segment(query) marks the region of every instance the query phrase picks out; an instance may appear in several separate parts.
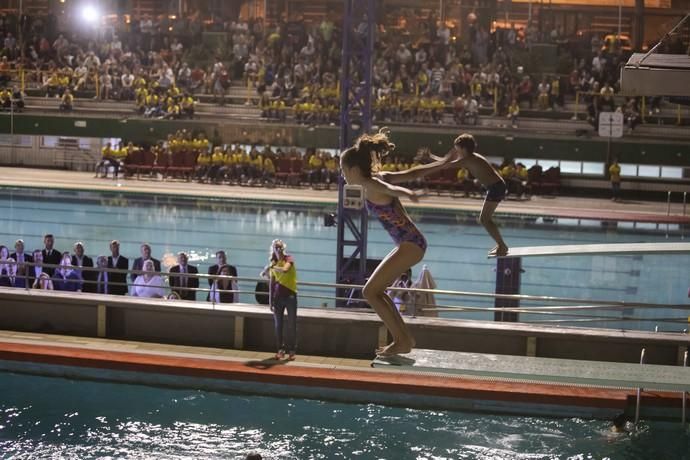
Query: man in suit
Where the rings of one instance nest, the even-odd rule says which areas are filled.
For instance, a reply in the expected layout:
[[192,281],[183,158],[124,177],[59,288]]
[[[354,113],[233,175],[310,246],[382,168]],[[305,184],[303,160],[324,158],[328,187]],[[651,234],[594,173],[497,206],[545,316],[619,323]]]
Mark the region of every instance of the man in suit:
[[199,286],[199,278],[193,275],[198,274],[198,269],[194,266],[188,264],[188,256],[183,252],[178,253],[178,264],[170,268],[169,284],[173,292],[177,293],[182,300],[187,300],[196,301],[196,290]]
[[[120,245],[119,240],[113,240],[110,244],[111,256],[108,257],[107,262],[107,268],[110,269],[129,270],[128,259],[119,253]],[[109,291],[108,293],[116,295],[126,295],[128,291],[127,280],[127,273],[108,273],[109,283]]]
[[130,274],[130,278],[133,284],[136,277],[140,275],[133,272],[136,271],[141,271],[143,266],[143,261],[150,259],[154,262],[154,270],[157,272],[161,272],[161,265],[159,260],[155,258],[151,257],[151,248],[149,244],[143,243],[140,248],[141,256],[135,259],[132,266],[132,273]]
[[[61,261],[62,257],[62,253],[54,248],[54,236],[51,234],[46,234],[44,237],[44,248],[42,251],[42,255],[43,263],[47,265],[59,265]],[[50,275],[52,277],[54,273],[55,269],[54,267],[44,267],[43,271]]]
[[88,268],[93,268],[93,259],[84,254],[84,246],[82,242],[76,242],[74,245],[74,254],[71,258],[71,264],[76,267],[83,267],[87,269],[83,270],[76,270],[83,281],[82,288],[82,292],[96,292],[95,279],[96,281],[96,272],[92,270],[88,270]]
[[20,287],[31,286],[30,279],[31,272],[34,268],[24,263],[32,264],[34,260],[31,254],[25,254],[24,249],[24,244],[23,240],[19,239],[15,242],[15,252],[9,256],[17,262],[17,275],[16,287]]
[[[219,268],[224,265],[228,265],[230,271],[229,276],[238,276],[236,267],[232,265],[227,264],[227,257],[225,251],[220,250],[216,252],[216,259],[217,263],[209,267],[208,274],[212,276],[218,274]],[[239,294],[234,292],[233,302],[239,302]],[[237,290],[237,281],[233,279],[232,284],[232,290]],[[208,280],[209,288],[211,287],[214,281],[213,277],[209,277]],[[210,292],[205,300],[210,301]]]

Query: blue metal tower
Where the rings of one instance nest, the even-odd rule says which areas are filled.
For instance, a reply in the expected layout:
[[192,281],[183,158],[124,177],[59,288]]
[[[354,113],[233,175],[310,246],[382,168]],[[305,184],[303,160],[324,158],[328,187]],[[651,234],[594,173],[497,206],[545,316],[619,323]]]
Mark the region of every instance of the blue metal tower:
[[[376,30],[375,13],[375,0],[344,0],[343,40],[340,82],[341,107],[340,112],[340,150],[342,151],[351,145],[356,137],[371,130],[372,118],[371,102],[372,94],[372,78],[374,35]],[[353,210],[344,208],[344,179],[341,174],[338,185],[339,193],[337,215],[337,251],[336,284],[363,284],[367,275],[367,232],[368,218],[366,209]],[[337,288],[336,297],[357,298],[349,288]],[[342,307],[351,303],[346,301],[339,301],[335,304]]]

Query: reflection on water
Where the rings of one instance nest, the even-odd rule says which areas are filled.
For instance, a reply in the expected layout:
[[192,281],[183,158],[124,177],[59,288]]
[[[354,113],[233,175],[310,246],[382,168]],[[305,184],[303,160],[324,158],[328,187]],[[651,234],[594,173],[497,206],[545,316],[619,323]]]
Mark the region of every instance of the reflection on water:
[[310,400],[285,399],[78,381],[0,373],[0,452],[2,457],[17,459],[50,458],[70,458],[241,459],[250,451],[260,452],[266,459],[350,459],[550,459],[554,458],[593,459],[686,459],[690,450],[690,439],[677,423],[643,423],[641,430],[633,434],[613,435],[608,421],[488,415],[442,411],[426,411],[370,405],[353,405]]

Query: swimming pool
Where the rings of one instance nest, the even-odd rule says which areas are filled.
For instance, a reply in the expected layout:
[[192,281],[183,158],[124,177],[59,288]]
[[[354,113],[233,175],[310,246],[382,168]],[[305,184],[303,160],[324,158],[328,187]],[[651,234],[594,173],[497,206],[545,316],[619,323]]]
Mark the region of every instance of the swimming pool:
[[612,434],[608,421],[491,415],[444,411],[428,411],[389,407],[372,404],[347,404],[311,400],[289,399],[83,381],[0,372],[0,457],[17,459],[50,458],[166,458],[242,459],[250,451],[260,452],[266,459],[328,459],[332,458],[393,459],[515,459],[587,458],[634,459],[664,458],[687,459],[690,448],[690,438],[679,423],[643,422],[635,434]]
[[[240,276],[256,277],[268,260],[268,248],[272,239],[278,237],[284,239],[295,258],[300,281],[332,283],[335,277],[336,228],[323,226],[323,214],[334,210],[332,205],[292,204],[113,193],[80,192],[30,188],[0,188],[0,211],[5,219],[0,234],[0,243],[11,246],[16,238],[23,237],[28,249],[41,248],[43,233],[54,233],[58,250],[70,250],[74,241],[83,240],[89,255],[107,254],[111,239],[121,240],[121,253],[132,260],[138,256],[141,242],[151,243],[155,257],[169,259],[178,251],[187,251],[203,273],[213,262],[216,249],[229,250],[229,263],[236,265]],[[689,256],[644,255],[546,258],[532,258],[523,260],[522,293],[527,294],[617,301],[687,304]],[[439,289],[493,293],[495,282],[495,261],[485,259],[491,242],[483,229],[476,224],[474,213],[415,208],[411,213],[431,243],[424,262],[429,266]],[[538,218],[500,215],[498,219],[506,240],[513,246],[682,241],[684,229],[671,225],[620,223],[613,225],[592,220]],[[369,258],[381,258],[391,250],[392,243],[377,221],[370,219],[368,252]],[[606,325],[611,327],[653,329],[657,322],[624,322],[600,321],[586,326]],[[647,310],[644,315],[655,318],[688,316],[682,311]],[[493,319],[493,313],[444,313],[445,316]],[[493,306],[492,299],[461,299],[464,306]],[[324,302],[333,307],[333,300],[302,299],[302,305],[319,306]],[[688,324],[662,324],[664,330],[680,330]],[[332,297],[332,289],[302,291]],[[458,299],[438,296],[439,303],[458,304]],[[614,319],[637,312],[628,310],[612,313]],[[243,282],[239,286],[246,291],[253,290],[253,283]],[[253,302],[251,294],[242,294],[242,301]],[[413,268],[413,278],[419,273],[420,266]]]

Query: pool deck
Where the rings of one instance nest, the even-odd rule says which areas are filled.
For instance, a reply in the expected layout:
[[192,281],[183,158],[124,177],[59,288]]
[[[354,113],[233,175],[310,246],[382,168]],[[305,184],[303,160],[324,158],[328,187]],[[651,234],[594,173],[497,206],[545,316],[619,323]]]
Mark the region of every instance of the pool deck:
[[[517,374],[508,379],[494,373],[483,376],[460,370],[454,373],[431,369],[395,366],[372,368],[370,361],[312,356],[299,356],[292,362],[274,360],[271,353],[171,345],[6,331],[0,331],[0,370],[66,377],[233,392],[244,391],[274,396],[341,400],[350,402],[403,405],[407,407],[453,409],[544,415],[607,418],[623,412],[630,412],[635,402],[635,389],[583,383],[541,382],[528,373],[527,364],[512,361],[512,357],[489,355],[467,356],[467,360],[490,359],[492,368],[512,366],[512,371],[526,373],[522,378]],[[642,404],[646,410],[680,418],[681,393],[654,390],[643,392]],[[568,365],[564,360],[549,360],[561,367]]]
[[[118,180],[94,178],[93,173],[57,170],[26,168],[4,168],[0,178],[0,185],[7,186],[77,190],[109,191],[194,197],[225,198],[329,204],[337,204],[337,192],[333,186],[331,190],[316,190],[309,188],[274,188],[220,185],[174,180],[148,180],[132,178]],[[532,216],[546,216],[579,219],[592,219],[616,221],[666,223],[673,224],[690,224],[690,209],[684,210],[683,203],[671,203],[670,212],[667,203],[655,201],[629,200],[615,202],[605,199],[558,196],[535,196],[527,200],[508,199],[499,205],[498,213]],[[479,212],[483,200],[476,198],[452,197],[446,194],[440,196],[432,192],[418,204],[409,203],[405,206]]]

